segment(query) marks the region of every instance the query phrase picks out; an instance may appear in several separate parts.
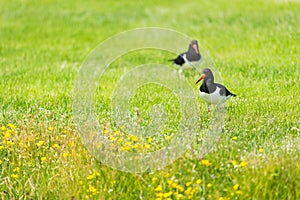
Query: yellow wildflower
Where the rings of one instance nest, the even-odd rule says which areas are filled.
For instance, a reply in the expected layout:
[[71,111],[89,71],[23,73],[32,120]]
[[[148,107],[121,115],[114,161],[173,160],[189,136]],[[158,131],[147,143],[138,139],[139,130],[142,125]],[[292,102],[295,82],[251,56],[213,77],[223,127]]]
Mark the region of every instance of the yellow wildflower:
[[209,183],[207,184],[207,188],[209,188],[213,186],[211,185],[213,184]]
[[156,193],[156,198],[162,198],[164,194],[165,193],[158,192],[160,193]]
[[44,141],[39,141],[36,145],[39,147],[41,147],[44,143]]
[[128,145],[124,146],[121,148],[123,151],[129,151],[130,150],[130,146],[126,146]]
[[6,127],[12,128],[10,129],[15,129],[16,127],[16,126],[10,123],[6,125],[8,126]]
[[5,132],[4,134],[4,138],[10,138],[11,134],[10,132]]
[[116,141],[119,143],[123,143],[124,141],[124,139],[122,138],[120,138]]
[[[9,147],[15,144],[13,143],[15,142],[13,142],[9,140],[10,141],[6,141],[7,146]],[[3,141],[3,143],[4,143],[4,142]]]
[[19,172],[21,170],[19,169],[21,168],[17,167],[13,169],[13,172]]
[[158,185],[155,189],[155,191],[162,191],[162,189],[161,185]]
[[158,177],[152,177],[152,183],[156,182],[157,178]]
[[64,152],[63,154],[63,158],[66,158],[67,157],[71,155],[67,152]]
[[104,131],[104,134],[107,134],[109,131],[106,129],[104,129],[103,133]]
[[75,143],[73,140],[69,142],[70,147],[72,147],[76,144]]
[[232,140],[237,140],[238,138],[239,137],[236,136],[232,137]]
[[114,141],[117,139],[113,136],[111,134],[108,138],[109,140]]
[[211,164],[209,160],[201,160],[201,163],[206,166],[208,166],[212,165],[212,162]]
[[135,142],[139,140],[140,139],[136,136],[131,134],[130,136],[129,134],[129,139]]
[[150,148],[150,144],[144,144],[144,148],[147,149],[149,149]]
[[129,141],[127,142],[125,142],[125,146],[130,146],[131,144],[131,142]]
[[48,130],[51,131],[54,129],[51,125],[49,128],[48,126]]
[[182,186],[178,185],[177,185],[176,189],[180,191],[181,192],[185,191],[184,190],[184,188]]
[[0,159],[0,166],[3,162],[2,159],[1,161]]
[[20,177],[19,176],[18,174],[11,174],[11,177],[16,179]]
[[244,193],[240,190],[239,190],[235,192],[237,193],[235,194],[239,194],[240,195]]
[[201,184],[202,180],[200,179],[199,178],[196,182],[197,184]]
[[47,160],[47,158],[45,157],[41,157],[41,161],[43,162]]
[[3,131],[7,130],[6,129],[6,127],[5,126],[1,126],[0,130]]
[[148,138],[148,143],[151,143],[153,139],[152,138],[150,135]]
[[188,187],[185,192],[187,194],[185,195],[190,195],[192,191],[192,188],[190,187]]
[[171,138],[168,134],[165,138],[167,138],[165,139],[169,141]]
[[90,180],[95,178],[95,174],[89,174],[91,175],[87,176],[87,180]]
[[249,164],[247,162],[243,161],[239,164],[239,167],[245,167]]
[[60,146],[56,143],[55,144],[54,143],[52,147],[55,149],[57,148],[57,150]]
[[168,192],[163,194],[163,197],[166,198],[171,196],[172,195],[172,191],[170,191]]
[[192,184],[191,180],[190,182],[187,182],[186,185],[187,187],[191,185]]
[[177,188],[177,183],[173,182],[172,185],[173,188]]
[[264,151],[263,147],[262,149],[261,147],[258,151],[261,153]]
[[239,184],[235,184],[233,187],[234,190],[238,190],[239,186]]
[[1,144],[0,146],[0,150],[4,148]]
[[88,193],[89,192],[94,194],[98,193],[97,192],[96,188],[91,185],[89,185]]
[[229,200],[231,198],[225,197],[219,197],[219,200]]
[[236,160],[232,160],[228,162],[231,162],[234,167],[237,163],[237,161]]
[[136,136],[134,136],[130,139],[135,142],[139,140],[140,139]]

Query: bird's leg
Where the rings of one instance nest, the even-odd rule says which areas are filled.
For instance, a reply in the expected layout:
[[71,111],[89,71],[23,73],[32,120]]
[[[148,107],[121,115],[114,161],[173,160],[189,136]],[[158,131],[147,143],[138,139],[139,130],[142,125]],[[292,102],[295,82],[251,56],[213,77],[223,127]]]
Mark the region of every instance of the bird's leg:
[[223,104],[221,103],[220,102],[217,106],[219,111],[222,111],[223,107]]
[[179,74],[182,75],[183,69],[181,67],[179,70]]
[[206,103],[207,107],[208,113],[210,113],[210,104],[207,103],[207,105]]

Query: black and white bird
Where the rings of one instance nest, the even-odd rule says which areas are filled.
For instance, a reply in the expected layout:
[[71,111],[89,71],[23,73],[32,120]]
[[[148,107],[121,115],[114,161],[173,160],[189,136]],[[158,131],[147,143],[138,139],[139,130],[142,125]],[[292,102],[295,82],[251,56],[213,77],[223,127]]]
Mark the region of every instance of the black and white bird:
[[210,112],[210,108],[211,104],[214,104],[220,106],[228,99],[231,97],[235,97],[236,95],[232,93],[224,86],[220,84],[214,82],[214,77],[212,72],[209,68],[205,68],[202,70],[202,74],[196,82],[195,85],[196,85],[202,80],[203,80],[202,84],[200,88],[200,95],[207,105],[208,112]]
[[171,59],[168,61],[172,61],[175,64],[181,67],[180,70],[181,73],[182,71],[182,67],[187,68],[191,68],[195,69],[198,65],[199,67],[202,57],[199,51],[198,42],[197,40],[192,40],[190,44],[189,45],[188,51],[180,54],[175,59]]

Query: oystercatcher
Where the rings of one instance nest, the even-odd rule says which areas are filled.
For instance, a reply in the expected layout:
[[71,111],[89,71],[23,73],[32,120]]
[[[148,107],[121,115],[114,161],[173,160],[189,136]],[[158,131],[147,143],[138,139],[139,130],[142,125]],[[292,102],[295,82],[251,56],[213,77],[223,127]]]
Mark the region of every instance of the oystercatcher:
[[[188,51],[180,54],[175,59],[171,59],[168,61],[172,61],[175,64],[180,66],[181,68],[186,62],[186,68],[190,68],[191,67],[194,69],[200,64],[202,57],[200,53],[199,52],[198,41],[193,39],[189,45]],[[182,68],[178,71],[182,72]]]
[[210,106],[211,104],[215,104],[221,106],[225,101],[231,97],[235,97],[236,95],[232,93],[224,86],[220,84],[214,82],[214,77],[212,72],[209,68],[205,68],[202,70],[202,74],[196,82],[195,85],[201,81],[203,79],[204,79],[200,88],[200,95],[207,105],[208,112],[210,112]]

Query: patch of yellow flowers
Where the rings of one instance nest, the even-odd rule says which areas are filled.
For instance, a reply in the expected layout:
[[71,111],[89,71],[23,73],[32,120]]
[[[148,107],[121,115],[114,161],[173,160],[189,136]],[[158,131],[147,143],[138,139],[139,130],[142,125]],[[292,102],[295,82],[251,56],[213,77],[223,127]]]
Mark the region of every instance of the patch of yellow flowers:
[[[104,128],[103,133],[111,143],[111,148],[119,149],[123,151],[130,152],[139,152],[147,150],[147,151],[150,150],[156,146],[157,145],[151,145],[155,142],[154,141],[153,137],[149,136],[144,140],[135,135],[131,134],[126,135],[126,134],[118,130],[114,131],[106,129],[105,130]],[[170,140],[170,136],[166,136],[166,140]]]
[[[189,181],[187,182],[183,185],[179,184],[177,180],[176,180],[171,179],[167,181],[168,186],[165,188],[164,188],[159,184],[155,187],[154,191],[156,192],[155,197],[156,195],[156,200],[169,199],[192,199],[196,196],[195,195],[199,189],[200,185],[202,182],[201,178],[194,181]],[[157,179],[156,177],[152,177],[152,182],[154,186]]]

